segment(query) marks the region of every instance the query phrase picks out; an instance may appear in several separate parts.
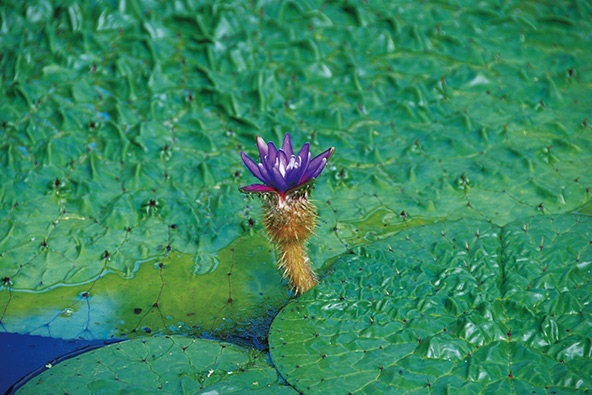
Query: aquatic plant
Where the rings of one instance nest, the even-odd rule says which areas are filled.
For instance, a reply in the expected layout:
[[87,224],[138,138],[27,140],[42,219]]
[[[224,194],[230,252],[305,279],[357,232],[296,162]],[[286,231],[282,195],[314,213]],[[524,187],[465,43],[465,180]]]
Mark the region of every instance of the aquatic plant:
[[483,220],[465,219],[415,227],[374,243],[353,249],[351,254],[342,255],[326,273],[321,284],[283,308],[273,321],[269,336],[270,356],[283,378],[300,393],[345,394],[433,394],[452,393],[467,394],[588,393],[592,385],[591,316],[590,303],[592,292],[589,268],[592,261],[592,217],[567,214],[523,218],[502,227]]
[[[193,336],[220,325],[243,333],[247,317],[281,304],[287,295],[280,281],[262,234],[251,236],[254,214],[235,190],[243,184],[236,146],[251,145],[260,131],[277,130],[277,144],[288,130],[314,131],[313,155],[333,145],[340,155],[336,170],[323,178],[323,186],[314,191],[319,219],[315,232],[321,242],[308,244],[313,269],[328,268],[320,284],[286,308],[299,310],[326,288],[357,281],[331,274],[333,262],[372,261],[352,268],[360,279],[351,293],[383,292],[383,300],[371,295],[357,302],[353,315],[370,302],[387,311],[394,301],[385,292],[403,299],[406,294],[377,280],[389,276],[429,289],[424,275],[417,278],[408,273],[414,268],[454,271],[447,259],[440,265],[389,266],[383,259],[359,257],[351,252],[377,250],[373,242],[387,242],[399,254],[415,255],[410,245],[432,246],[410,232],[413,227],[472,217],[502,226],[522,218],[572,212],[592,214],[592,175],[583,164],[592,162],[590,80],[592,8],[584,1],[564,2],[514,1],[458,7],[457,1],[427,2],[376,1],[372,2],[233,2],[231,7],[219,2],[115,2],[41,1],[1,3],[2,37],[0,115],[0,308],[0,331],[67,338],[152,337],[161,332]],[[307,369],[317,369],[324,386],[354,390],[344,364],[359,356],[382,363],[359,375],[381,372],[380,382],[399,379],[406,385],[417,377],[384,365],[385,356],[361,343],[370,339],[348,329],[361,322],[329,302],[323,303],[345,328],[336,333],[331,316],[324,331],[293,325],[292,331],[303,329],[293,354],[301,354],[305,341],[313,364],[289,353],[296,340],[276,332],[274,363],[292,383]],[[553,308],[543,322],[527,318],[534,329],[544,325],[550,336],[563,336],[556,348],[588,353],[589,336],[574,335],[589,323],[589,297],[541,293]],[[472,353],[471,360],[454,360],[457,367],[468,366],[485,380],[500,374],[505,378],[487,383],[490,392],[525,393],[516,383],[524,378],[516,367],[518,354],[540,362],[541,353],[519,353],[526,322],[518,322],[502,334],[504,351],[512,351],[513,373]],[[557,359],[551,379],[536,382],[577,384],[573,370],[592,378],[589,353],[581,360]],[[582,292],[589,279],[584,249],[566,273],[546,282],[563,293],[565,280],[582,279],[571,292]],[[420,378],[423,392],[456,391],[450,374],[437,380]],[[421,344],[420,353],[439,343],[424,336],[392,344],[392,349]],[[386,320],[375,314],[363,321],[367,336]],[[561,255],[549,244],[555,232],[548,228],[541,254]],[[317,342],[320,338],[349,351],[346,358]],[[428,327],[447,337],[455,329],[437,326],[436,319]],[[511,298],[530,308],[537,300],[513,294]],[[457,244],[441,254],[467,250],[457,232]],[[515,232],[527,238],[533,233],[519,222]],[[403,229],[411,240],[387,241]],[[498,289],[483,277],[484,295]],[[16,361],[22,349],[5,353],[5,360]],[[322,323],[316,313],[294,319]],[[577,392],[576,385],[543,391]],[[2,371],[3,379],[20,364],[12,363]],[[538,255],[543,234],[531,243]],[[267,331],[257,327],[258,339],[267,340]],[[467,237],[471,255],[487,250],[473,247]],[[478,240],[496,241],[486,237],[483,223]],[[302,379],[298,388],[305,393],[311,391]],[[402,362],[425,361],[412,355]],[[443,285],[435,295],[446,295]]]
[[252,174],[264,183],[245,186],[240,188],[242,192],[259,195],[263,203],[265,229],[278,250],[278,265],[284,277],[289,279],[291,285],[297,294],[302,294],[318,283],[307,253],[306,242],[313,233],[316,222],[316,208],[307,197],[312,190],[314,182],[324,169],[327,161],[334,151],[332,147],[311,160],[310,143],[305,143],[296,156],[294,153],[290,134],[286,133],[282,146],[279,151],[272,142],[267,143],[258,135],[257,141],[261,162],[257,164],[242,151],[241,156],[246,166]]
[[[256,350],[232,344],[203,339],[196,339],[184,336],[155,336],[145,339],[136,339],[89,351],[79,356],[52,366],[18,390],[17,394],[73,393],[82,395],[99,393],[141,393],[148,394],[165,393],[169,394],[182,393],[235,393],[243,391],[253,394],[274,394],[293,395],[297,393],[293,388],[279,381],[278,373],[266,360],[265,354]],[[126,368],[120,369],[123,364]]]

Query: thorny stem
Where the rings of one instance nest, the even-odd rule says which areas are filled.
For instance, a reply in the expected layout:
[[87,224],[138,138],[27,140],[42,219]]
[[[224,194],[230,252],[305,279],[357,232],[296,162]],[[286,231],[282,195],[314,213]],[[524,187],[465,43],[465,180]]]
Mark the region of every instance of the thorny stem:
[[289,192],[284,198],[276,193],[265,193],[259,194],[263,201],[264,219],[264,225],[266,231],[277,248],[279,269],[283,271],[283,277],[289,279],[290,283],[296,294],[302,294],[318,284],[318,280],[311,266],[311,262],[307,253],[306,242],[314,232],[314,228],[316,224],[316,208],[308,199],[309,187]]

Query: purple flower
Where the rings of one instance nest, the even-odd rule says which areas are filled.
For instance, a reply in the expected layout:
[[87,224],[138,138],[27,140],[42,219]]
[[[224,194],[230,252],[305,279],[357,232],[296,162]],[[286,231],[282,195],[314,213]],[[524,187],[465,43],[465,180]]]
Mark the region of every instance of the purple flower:
[[254,176],[265,184],[253,184],[240,188],[246,192],[277,192],[283,199],[291,191],[305,184],[319,176],[324,168],[328,159],[334,151],[333,147],[329,149],[312,159],[309,150],[310,144],[306,142],[297,155],[294,154],[290,135],[286,132],[281,149],[278,150],[272,142],[267,143],[258,135],[257,142],[261,163],[258,164],[241,151],[241,156],[245,164]]

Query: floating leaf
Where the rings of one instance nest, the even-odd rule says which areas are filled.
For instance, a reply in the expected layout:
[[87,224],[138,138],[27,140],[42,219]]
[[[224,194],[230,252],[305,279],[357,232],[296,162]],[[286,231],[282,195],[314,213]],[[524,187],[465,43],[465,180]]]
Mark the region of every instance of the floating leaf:
[[462,220],[414,228],[383,241],[366,246],[355,254],[341,256],[317,287],[286,306],[274,320],[269,336],[272,359],[284,378],[298,390],[328,393],[406,393],[412,391],[441,391],[450,390],[479,393],[511,388],[518,392],[530,392],[548,388],[563,392],[577,391],[591,388],[590,371],[592,360],[590,330],[592,319],[589,309],[592,298],[590,282],[592,265],[592,219],[584,216],[560,215],[536,217],[517,221],[501,228],[484,221]]
[[[265,335],[259,332],[287,299],[287,289],[274,265],[266,240],[259,238],[259,242],[240,240],[215,254],[194,256],[171,251],[160,257],[135,262],[132,267],[123,266],[117,271],[104,268],[121,258],[116,251],[104,252],[103,263],[90,282],[76,269],[76,265],[65,265],[69,273],[68,283],[37,290],[12,289],[12,285],[18,284],[20,276],[6,284],[8,291],[0,294],[0,301],[5,307],[0,320],[4,331],[71,339],[79,338],[98,339],[154,333],[212,334],[242,338],[246,341],[265,342]],[[247,262],[238,256],[246,256],[252,259],[251,270],[257,270],[257,276],[250,275],[242,266]]]
[[[199,276],[219,279],[214,308],[222,308],[228,301],[226,269],[236,261],[232,278],[261,279],[270,289],[278,284],[271,273],[271,254],[249,256],[250,246],[264,246],[254,204],[236,192],[249,178],[240,166],[239,151],[254,153],[256,134],[276,142],[288,131],[299,145],[309,141],[313,151],[334,145],[336,153],[313,193],[319,208],[318,237],[311,240],[310,257],[319,269],[345,253],[420,225],[461,218],[479,218],[501,225],[536,214],[561,214],[590,207],[592,176],[585,165],[592,161],[592,138],[590,132],[590,58],[592,9],[584,2],[542,2],[526,0],[459,6],[459,2],[337,1],[231,3],[129,1],[125,2],[41,1],[3,2],[0,8],[0,280],[1,330],[74,336],[89,325],[88,336],[131,330],[136,307],[157,317],[149,324],[159,330],[189,323],[184,315],[193,312],[192,299],[182,295],[183,303],[161,303],[180,286],[195,285]],[[154,293],[162,283],[151,259],[174,262],[167,249],[184,256],[175,277],[168,277],[157,309]],[[249,280],[249,298],[267,315],[268,294]],[[578,309],[577,298],[559,298],[553,302],[566,311]],[[210,308],[192,317],[191,326],[210,321]],[[120,293],[130,285],[142,298],[123,301]],[[110,309],[109,292],[117,293],[118,313],[97,314]],[[550,321],[545,336],[559,340],[560,330]],[[571,268],[558,287],[581,275],[578,268]],[[245,242],[245,249],[236,249],[236,260],[230,260],[229,247]],[[141,271],[152,284],[138,285]],[[116,315],[127,323],[122,326],[108,320]],[[75,321],[70,331],[55,324]],[[94,284],[87,301],[79,296]],[[237,306],[245,298],[233,292]],[[449,301],[451,311],[463,307]],[[97,321],[81,317],[88,311]],[[139,276],[122,281],[133,272]]]
[[95,349],[48,367],[45,371],[28,382],[15,393],[20,394],[48,394],[52,393],[93,394],[98,392],[113,393],[126,393],[137,392],[150,394],[163,393],[231,393],[245,391],[256,394],[297,394],[290,386],[280,384],[277,371],[266,362],[266,354],[231,344],[179,336],[130,340]]

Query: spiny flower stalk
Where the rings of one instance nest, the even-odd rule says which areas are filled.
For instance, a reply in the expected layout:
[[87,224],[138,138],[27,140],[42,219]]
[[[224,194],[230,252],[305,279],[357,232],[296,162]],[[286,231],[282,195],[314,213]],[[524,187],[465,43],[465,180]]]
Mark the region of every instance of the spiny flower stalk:
[[272,142],[267,143],[258,135],[257,141],[261,162],[257,164],[241,151],[241,156],[245,164],[254,176],[265,184],[254,184],[240,188],[242,192],[258,195],[263,203],[265,229],[278,251],[278,266],[283,272],[284,278],[288,278],[296,294],[302,294],[317,284],[318,280],[312,268],[307,252],[306,243],[313,233],[316,222],[316,208],[308,199],[315,180],[321,173],[335,148],[331,148],[311,160],[308,142],[303,146],[297,155],[294,155],[290,134],[286,134],[281,149],[278,150]]

